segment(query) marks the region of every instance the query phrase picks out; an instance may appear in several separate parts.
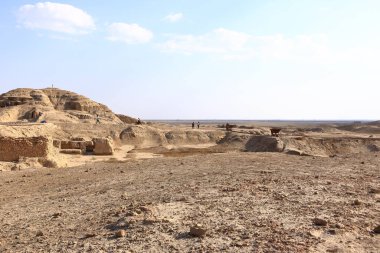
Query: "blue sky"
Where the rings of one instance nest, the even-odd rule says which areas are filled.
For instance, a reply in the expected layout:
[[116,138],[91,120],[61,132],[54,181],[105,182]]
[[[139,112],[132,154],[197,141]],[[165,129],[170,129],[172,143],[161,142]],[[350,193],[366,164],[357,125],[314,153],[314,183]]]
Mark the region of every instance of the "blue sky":
[[107,105],[116,112],[147,119],[298,119],[302,120],[325,119],[379,119],[378,100],[380,92],[380,1],[374,0],[222,0],[138,0],[87,0],[47,2],[13,0],[0,2],[0,93],[20,87],[45,88],[53,83],[56,87],[74,91]]

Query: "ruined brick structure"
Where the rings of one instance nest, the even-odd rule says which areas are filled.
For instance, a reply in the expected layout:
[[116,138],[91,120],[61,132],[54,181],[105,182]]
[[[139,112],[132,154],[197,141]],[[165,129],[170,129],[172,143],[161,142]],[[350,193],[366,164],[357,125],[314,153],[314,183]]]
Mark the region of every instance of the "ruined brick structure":
[[19,138],[5,137],[0,137],[0,161],[13,162],[18,161],[20,157],[47,157],[50,152],[54,149],[52,140],[46,137],[38,136],[40,137],[23,137]]

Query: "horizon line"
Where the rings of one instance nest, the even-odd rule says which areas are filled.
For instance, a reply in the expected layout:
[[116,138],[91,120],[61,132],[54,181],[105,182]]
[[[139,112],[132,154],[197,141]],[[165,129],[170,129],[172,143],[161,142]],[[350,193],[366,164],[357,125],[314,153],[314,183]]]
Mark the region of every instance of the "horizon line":
[[198,119],[194,118],[182,119],[150,119],[148,118],[144,120],[159,121],[193,121],[191,120],[200,121],[220,121],[224,120],[235,121],[323,121],[327,122],[336,121],[364,121],[368,122],[375,121],[379,121],[380,119],[226,119]]

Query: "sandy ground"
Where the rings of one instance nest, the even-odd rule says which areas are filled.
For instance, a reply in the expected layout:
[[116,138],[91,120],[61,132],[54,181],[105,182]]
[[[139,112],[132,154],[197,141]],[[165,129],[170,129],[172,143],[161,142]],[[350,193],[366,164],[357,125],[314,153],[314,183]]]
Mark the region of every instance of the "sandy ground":
[[[217,122],[201,122],[201,129],[191,129],[191,123],[147,122],[140,126],[119,119],[106,107],[77,94],[56,89],[38,90],[19,89],[6,93],[17,97],[34,99],[31,93],[40,95],[38,101],[0,109],[0,136],[17,137],[48,136],[56,140],[91,139],[102,137],[112,138],[114,142],[114,156],[62,155],[55,151],[48,155],[50,160],[63,168],[43,168],[37,158],[21,158],[15,163],[0,162],[0,252],[216,252],[380,252],[380,122],[352,123],[333,123],[326,125],[316,122],[243,122],[228,132]],[[96,117],[93,112],[73,111],[76,107],[69,106],[72,99],[100,112],[100,124],[95,124]],[[282,127],[279,139],[269,136],[271,127]],[[44,112],[37,120],[30,112]],[[30,123],[48,120],[46,124]]]
[[[46,169],[0,172],[0,252],[380,252],[380,236],[371,232],[380,222],[380,159],[377,153],[340,156],[329,158],[297,156],[275,153],[236,153],[192,155],[188,153],[174,157],[157,157],[153,159],[129,159],[120,162],[115,159],[63,169]],[[203,238],[191,236],[188,231],[195,224],[200,224],[207,232]],[[328,223],[324,226],[316,226],[313,221],[317,216]],[[125,234],[117,236],[119,230],[125,230]]]

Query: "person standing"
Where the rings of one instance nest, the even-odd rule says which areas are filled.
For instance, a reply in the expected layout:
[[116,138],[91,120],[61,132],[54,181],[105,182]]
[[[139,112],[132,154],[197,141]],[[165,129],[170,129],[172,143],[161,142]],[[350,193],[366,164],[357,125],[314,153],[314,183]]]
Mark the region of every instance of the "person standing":
[[194,129],[195,124],[196,123],[192,122],[192,129]]
[[198,130],[200,127],[200,122],[198,121],[197,126]]

